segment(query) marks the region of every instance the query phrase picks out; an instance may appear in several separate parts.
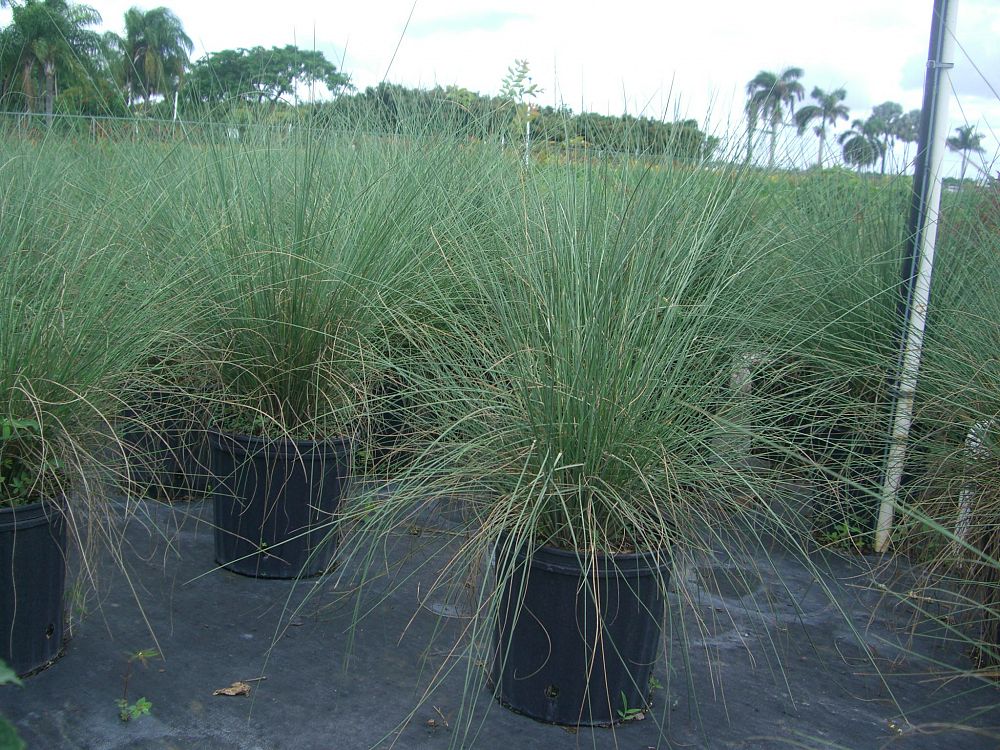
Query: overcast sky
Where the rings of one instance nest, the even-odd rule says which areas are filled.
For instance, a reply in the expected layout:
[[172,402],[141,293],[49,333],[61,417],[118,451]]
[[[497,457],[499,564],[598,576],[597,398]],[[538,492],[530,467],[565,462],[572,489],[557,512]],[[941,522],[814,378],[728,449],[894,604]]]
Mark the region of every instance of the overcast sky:
[[[196,44],[195,57],[218,49],[292,43],[321,50],[349,74],[358,89],[386,80],[412,86],[458,85],[484,93],[496,93],[508,67],[516,57],[529,60],[534,80],[544,91],[537,101],[543,104],[567,104],[575,110],[689,117],[705,122],[716,135],[739,130],[746,82],[762,69],[775,71],[793,65],[805,69],[805,90],[846,88],[852,118],[868,116],[873,105],[891,99],[909,110],[920,106],[932,6],[931,0],[838,0],[832,4],[797,0],[658,0],[619,0],[588,4],[555,0],[388,0],[341,2],[326,0],[166,0]],[[1000,0],[959,0],[956,66],[952,76],[957,96],[950,104],[952,127],[969,122],[985,136],[986,160],[996,174],[1000,116]],[[128,0],[91,0],[109,29],[121,31],[123,12],[134,3],[146,9],[160,3]],[[815,158],[816,138],[809,136],[799,145],[803,159]],[[957,172],[958,159],[951,158],[948,171]]]

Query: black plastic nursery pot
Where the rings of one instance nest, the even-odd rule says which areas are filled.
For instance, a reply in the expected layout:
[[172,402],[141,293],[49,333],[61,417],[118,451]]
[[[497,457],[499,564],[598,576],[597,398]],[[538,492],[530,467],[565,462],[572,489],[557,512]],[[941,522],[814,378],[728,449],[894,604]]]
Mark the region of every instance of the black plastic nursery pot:
[[169,500],[188,498],[204,491],[208,470],[208,459],[205,438],[205,420],[196,419],[192,410],[172,402],[170,395],[162,392],[153,392],[145,399],[145,403],[129,409],[124,415],[125,427],[121,433],[121,440],[125,447],[129,470],[130,490],[154,498],[162,496]]
[[497,546],[496,567],[501,589],[496,623],[492,680],[496,697],[507,708],[544,722],[572,726],[609,726],[627,720],[649,706],[652,672],[658,656],[664,610],[663,591],[670,576],[666,555],[641,554],[599,555],[592,566],[583,555],[546,546],[535,551],[529,562],[523,550],[508,553],[502,544]]
[[408,416],[409,404],[404,392],[404,386],[397,380],[387,378],[376,386],[374,395],[376,399],[377,406],[371,420],[370,460],[373,465],[386,467],[404,460],[403,451],[408,433],[413,432]]
[[42,669],[61,655],[63,647],[64,621],[65,557],[67,542],[66,523],[57,509],[49,504],[40,502],[27,505],[0,508],[0,660],[5,662],[21,677]]
[[210,480],[215,512],[215,554],[217,562],[231,571],[252,577],[288,579],[320,575],[327,570],[335,550],[331,521],[349,484],[353,444],[348,438],[320,441],[263,438],[209,429],[208,434],[212,473]]

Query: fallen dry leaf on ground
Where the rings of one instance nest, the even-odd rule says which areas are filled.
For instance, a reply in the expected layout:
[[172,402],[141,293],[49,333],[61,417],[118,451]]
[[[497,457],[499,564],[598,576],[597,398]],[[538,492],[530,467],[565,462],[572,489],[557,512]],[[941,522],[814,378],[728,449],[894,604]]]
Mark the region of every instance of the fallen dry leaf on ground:
[[248,695],[251,690],[251,686],[245,682],[241,681],[238,681],[233,683],[228,687],[223,688],[213,691],[213,696],[235,696]]

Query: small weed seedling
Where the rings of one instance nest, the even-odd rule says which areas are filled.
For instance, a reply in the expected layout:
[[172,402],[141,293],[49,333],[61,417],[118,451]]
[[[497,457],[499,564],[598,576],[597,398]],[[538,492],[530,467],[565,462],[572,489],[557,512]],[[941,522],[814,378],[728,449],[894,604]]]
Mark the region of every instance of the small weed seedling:
[[636,707],[630,707],[624,691],[621,691],[621,697],[622,707],[617,712],[621,721],[638,721],[645,718],[644,709]]
[[140,697],[135,703],[129,704],[125,698],[121,698],[116,701],[119,708],[119,717],[122,722],[127,722],[145,715],[149,714],[152,704],[145,697]]
[[123,677],[123,694],[121,698],[117,699],[116,704],[119,710],[119,717],[122,722],[127,722],[149,714],[153,704],[143,696],[131,704],[128,699],[128,688],[134,663],[139,662],[144,668],[149,660],[158,657],[158,652],[152,648],[136,652],[128,657],[125,673]]
[[862,530],[854,524],[847,521],[843,521],[821,537],[821,541],[828,546],[859,554],[864,551],[860,540],[865,538]]

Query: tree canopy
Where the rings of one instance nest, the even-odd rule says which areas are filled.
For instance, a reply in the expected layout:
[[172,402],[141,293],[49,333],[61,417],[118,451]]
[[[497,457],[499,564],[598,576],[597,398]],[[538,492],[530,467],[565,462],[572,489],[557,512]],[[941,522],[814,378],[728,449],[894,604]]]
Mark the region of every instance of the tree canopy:
[[[490,97],[454,86],[429,89],[408,88],[397,84],[382,83],[356,94],[312,105],[316,118],[351,129],[361,126],[394,133],[407,124],[422,127],[429,132],[483,139],[510,136],[513,112],[510,99],[504,96]],[[591,148],[614,153],[662,155],[684,160],[709,159],[718,147],[718,139],[703,132],[695,119],[669,122],[650,117],[618,116],[590,113],[575,113],[565,107],[540,106],[532,111],[532,141],[577,148]]]
[[867,127],[870,132],[877,135],[881,140],[880,158],[881,160],[880,173],[884,175],[886,167],[886,158],[892,151],[895,141],[898,136],[903,116],[902,106],[895,102],[887,101],[872,108],[872,114],[868,120]]
[[126,99],[129,104],[136,98],[143,97],[148,104],[150,97],[157,94],[164,95],[178,90],[180,82],[189,63],[189,56],[194,46],[184,30],[180,20],[173,12],[164,7],[157,7],[147,12],[133,6],[124,14],[125,36],[112,35],[111,39],[119,56],[119,79],[125,91]]
[[50,122],[54,111],[57,75],[85,77],[99,73],[103,45],[101,35],[89,28],[101,22],[101,16],[93,7],[59,0],[24,0],[11,3],[12,23],[1,32],[0,40],[3,50],[0,60],[3,64],[2,79],[4,100],[18,99],[24,111],[35,112],[43,108]]
[[350,86],[349,78],[341,72],[318,50],[302,50],[292,44],[281,47],[266,48],[259,46],[250,48],[230,49],[210,53],[196,62],[188,75],[188,91],[190,96],[201,101],[216,103],[224,101],[258,103],[269,102],[273,104],[294,100],[300,88],[320,83],[334,95]]
[[846,164],[854,166],[860,171],[865,167],[873,166],[880,158],[884,158],[884,150],[885,146],[881,138],[882,133],[879,129],[879,123],[872,118],[865,120],[857,119],[853,121],[850,129],[839,136],[838,141],[841,145],[844,160]]

